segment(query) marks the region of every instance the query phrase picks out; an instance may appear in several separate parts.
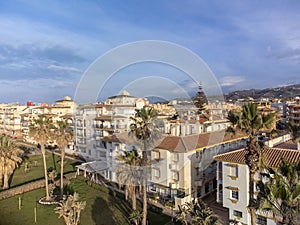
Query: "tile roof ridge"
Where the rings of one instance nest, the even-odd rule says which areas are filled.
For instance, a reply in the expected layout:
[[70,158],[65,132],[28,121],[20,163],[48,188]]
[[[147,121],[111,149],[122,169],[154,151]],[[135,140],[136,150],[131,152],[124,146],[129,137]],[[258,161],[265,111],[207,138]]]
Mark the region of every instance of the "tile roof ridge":
[[182,143],[184,147],[184,151],[187,152],[188,152],[188,149],[184,141],[184,136],[180,136],[180,140]]
[[219,154],[213,157],[220,157],[226,155],[232,154],[242,151],[246,151],[246,148],[242,148],[238,149],[231,151]]

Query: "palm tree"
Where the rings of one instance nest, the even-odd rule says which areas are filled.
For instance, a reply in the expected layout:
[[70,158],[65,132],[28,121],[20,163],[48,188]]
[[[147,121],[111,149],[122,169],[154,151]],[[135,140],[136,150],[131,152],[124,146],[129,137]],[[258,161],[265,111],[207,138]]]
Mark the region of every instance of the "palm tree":
[[124,185],[125,185],[125,194],[126,200],[128,195],[131,197],[133,211],[137,210],[136,201],[136,188],[139,184],[138,182],[141,175],[140,168],[142,164],[142,160],[138,153],[136,149],[131,150],[133,151],[124,151],[124,153],[125,154],[117,156],[119,157],[117,158],[125,164],[120,164],[116,170],[117,177],[119,184]]
[[136,109],[136,113],[135,117],[130,117],[133,122],[130,126],[130,130],[129,134],[132,135],[138,140],[142,143],[142,164],[144,172],[143,185],[143,216],[142,225],[146,225],[147,217],[147,164],[148,166],[147,151],[149,148],[150,144],[158,137],[158,129],[155,128],[154,120],[157,116],[157,112],[151,107],[145,107],[145,106],[141,109]]
[[0,139],[0,160],[1,172],[3,175],[3,189],[5,189],[9,188],[9,177],[13,172],[18,165],[18,164],[22,162],[22,158],[23,150],[22,150],[10,139],[6,136],[1,136]]
[[79,201],[79,194],[75,192],[74,195],[71,195],[67,197],[67,199],[59,203],[59,206],[54,209],[57,214],[59,214],[59,218],[63,217],[64,220],[66,225],[78,225],[80,221],[80,217],[81,211],[85,209],[86,203],[85,201]]
[[287,225],[296,225],[297,216],[299,211],[300,189],[300,182],[299,178],[300,174],[300,162],[296,163],[289,163],[283,159],[278,169],[275,171],[271,168],[267,168],[268,173],[265,174],[266,179],[258,182],[258,186],[259,192],[257,198],[257,203],[256,208],[267,212],[271,212],[275,218],[281,215],[282,219],[282,222]]
[[199,198],[195,199],[190,202],[186,203],[181,207],[179,207],[179,211],[177,215],[177,219],[186,225],[187,225],[189,221],[193,225],[214,225],[219,224],[219,219],[217,215]]
[[247,153],[245,156],[245,160],[247,165],[249,169],[249,202],[248,206],[251,216],[251,224],[254,225],[256,224],[256,213],[254,207],[254,176],[258,169],[259,161],[260,159],[259,152],[256,146],[257,138],[259,131],[268,129],[273,128],[276,121],[276,113],[263,114],[259,114],[257,104],[255,103],[248,103],[247,105],[243,105],[242,110],[238,112],[234,112],[230,111],[228,115],[228,119],[232,125],[227,131],[233,132],[237,130],[240,130],[246,133],[249,137],[247,144]]
[[50,199],[48,181],[47,167],[46,158],[45,145],[47,141],[52,139],[53,135],[52,131],[53,129],[52,119],[43,115],[44,116],[39,116],[36,120],[35,118],[32,124],[31,124],[29,128],[29,132],[30,136],[34,138],[34,139],[40,146],[41,151],[42,155],[44,170],[45,183],[46,191],[46,201],[49,201]]
[[178,205],[179,209],[176,215],[176,221],[179,221],[185,225],[188,225],[188,214],[189,214],[188,210],[185,206],[181,207],[183,206],[179,206]]
[[63,180],[64,168],[65,148],[67,147],[68,143],[72,141],[74,137],[73,131],[68,122],[66,121],[58,121],[57,124],[57,126],[55,130],[55,139],[57,144],[61,151],[61,161],[60,180],[60,192],[61,198],[63,195],[63,190],[64,184]]
[[288,123],[288,128],[290,132],[292,135],[292,137],[293,141],[298,142],[300,142],[300,129],[299,125],[290,123]]
[[142,212],[138,210],[134,210],[130,215],[129,218],[129,222],[133,222],[135,225],[139,225],[142,220],[143,216]]

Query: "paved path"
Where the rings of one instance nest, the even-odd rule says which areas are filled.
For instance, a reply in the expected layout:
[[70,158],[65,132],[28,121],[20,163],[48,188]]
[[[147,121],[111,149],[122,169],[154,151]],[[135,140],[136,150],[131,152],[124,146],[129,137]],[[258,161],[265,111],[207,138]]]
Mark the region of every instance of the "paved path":
[[225,208],[220,204],[216,202],[216,193],[215,193],[205,196],[202,200],[220,217],[221,221],[221,223],[225,225],[229,224],[229,210],[226,208]]

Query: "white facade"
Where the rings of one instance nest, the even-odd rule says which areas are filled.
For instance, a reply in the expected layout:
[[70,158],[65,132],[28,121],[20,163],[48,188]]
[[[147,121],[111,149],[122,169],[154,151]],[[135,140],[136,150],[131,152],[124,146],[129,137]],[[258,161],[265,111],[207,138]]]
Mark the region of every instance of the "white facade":
[[[247,208],[249,201],[249,169],[245,162],[246,149],[239,149],[231,152],[218,155],[213,159],[217,160],[217,185],[218,183],[216,200],[225,207],[229,209],[229,220],[235,220],[241,224],[251,224],[251,217]],[[294,148],[293,150],[287,149],[279,149],[274,145],[282,144],[283,141],[289,140],[290,136],[286,135],[265,143],[276,147],[270,148],[265,152],[263,156],[266,160],[266,161],[274,163],[276,161],[278,165],[281,161],[281,155],[288,157],[289,154],[293,154],[290,159],[300,158],[300,154]],[[262,225],[276,225],[280,223],[274,221],[273,215],[258,211],[257,212],[257,224]],[[263,178],[258,171],[255,175],[255,182],[257,182]],[[255,186],[254,188],[254,192],[258,192]]]

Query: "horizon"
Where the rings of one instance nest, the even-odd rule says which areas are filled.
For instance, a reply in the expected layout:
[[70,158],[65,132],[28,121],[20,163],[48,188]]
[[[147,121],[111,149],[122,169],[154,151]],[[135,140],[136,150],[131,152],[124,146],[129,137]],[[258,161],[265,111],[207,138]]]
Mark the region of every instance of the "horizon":
[[[180,1],[161,1],[143,2],[132,0],[126,2],[112,1],[45,1],[41,2],[13,0],[0,2],[0,11],[1,36],[0,45],[0,102],[52,102],[68,95],[73,99],[81,79],[93,63],[102,55],[123,44],[145,40],[161,40],[181,46],[196,54],[211,70],[224,93],[241,90],[273,88],[300,83],[300,22],[300,2],[291,0],[285,2],[263,1],[236,1],[225,2],[213,1],[209,2],[188,0],[184,4]],[[146,77],[159,76],[165,78],[165,83],[147,80],[147,85],[156,87],[157,96],[165,96],[172,98],[179,94],[173,88],[175,84],[184,90],[195,91],[200,80],[192,80],[182,71],[176,70],[170,66],[146,62],[127,66],[113,74],[103,90],[104,94],[99,99],[118,94],[125,87],[130,87],[136,94],[143,95],[143,86],[133,84],[129,77],[136,80]]]

